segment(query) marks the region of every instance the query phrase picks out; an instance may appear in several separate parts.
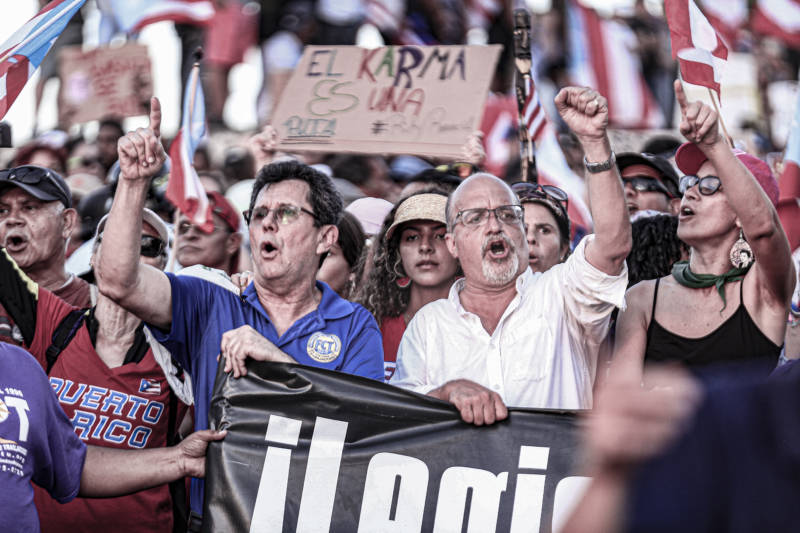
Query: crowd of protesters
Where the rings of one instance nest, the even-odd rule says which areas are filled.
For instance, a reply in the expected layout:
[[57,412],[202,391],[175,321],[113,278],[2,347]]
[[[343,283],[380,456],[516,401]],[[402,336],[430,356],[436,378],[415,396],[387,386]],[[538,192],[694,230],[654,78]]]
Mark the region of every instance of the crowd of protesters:
[[[244,145],[226,149],[222,165],[213,164],[208,150],[198,150],[194,160],[211,208],[211,228],[200,227],[165,200],[167,157],[161,133],[161,103],[152,98],[148,126],[126,133],[120,121],[102,120],[96,141],[44,136],[20,148],[0,175],[0,337],[0,423],[0,445],[25,450],[20,471],[0,470],[5,515],[0,525],[24,531],[166,531],[198,528],[202,520],[205,447],[226,434],[208,429],[211,395],[219,364],[236,379],[246,374],[248,359],[308,365],[373,379],[451,403],[465,423],[483,426],[506,420],[509,407],[587,410],[586,448],[593,480],[567,526],[570,531],[685,530],[683,519],[715,531],[734,520],[786,531],[794,513],[787,496],[797,493],[796,482],[766,504],[704,515],[698,501],[717,511],[749,493],[732,487],[718,493],[696,466],[706,460],[724,471],[739,467],[714,455],[716,446],[743,439],[736,449],[757,457],[747,468],[757,487],[770,485],[758,465],[793,467],[796,444],[794,414],[780,409],[797,394],[799,348],[797,227],[784,227],[778,213],[779,185],[769,164],[729,145],[713,107],[688,99],[679,80],[667,99],[660,82],[652,81],[662,106],[679,108],[681,135],[654,148],[616,154],[608,135],[608,100],[590,87],[561,87],[552,102],[583,168],[593,229],[576,242],[568,208],[571,197],[559,187],[520,181],[512,170],[498,177],[484,170],[480,135],[473,135],[464,146],[464,161],[433,161],[410,154],[394,156],[278,152],[269,125]],[[351,43],[362,17],[360,2],[284,3],[276,26],[261,31],[266,51],[315,41]],[[393,32],[384,28],[387,43],[413,29],[443,42],[464,42],[469,11],[460,2],[422,3]],[[221,127],[226,73],[241,51],[232,51],[212,67],[211,120]],[[661,506],[658,491],[687,481],[694,478],[703,487]],[[265,62],[267,93],[280,91],[274,74],[290,67]],[[503,7],[498,7],[485,18],[484,31],[496,31]],[[733,389],[739,399],[730,413],[721,408]],[[644,18],[637,30],[650,36],[656,23]],[[653,79],[662,81],[664,69],[653,59]],[[649,372],[654,361],[678,367]],[[775,437],[748,441],[748,431]],[[186,27],[181,34],[187,42],[197,35]]]

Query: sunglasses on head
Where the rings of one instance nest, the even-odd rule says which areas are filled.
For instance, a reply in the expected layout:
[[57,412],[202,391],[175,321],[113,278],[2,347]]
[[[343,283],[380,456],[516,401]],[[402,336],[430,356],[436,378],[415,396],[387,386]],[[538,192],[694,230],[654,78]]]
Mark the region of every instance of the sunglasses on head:
[[707,196],[715,193],[721,188],[721,181],[719,177],[711,175],[707,176],[701,178],[695,175],[686,175],[681,178],[679,184],[679,190],[682,195],[689,189],[697,184],[699,193]]
[[458,177],[464,179],[475,173],[480,171],[479,167],[469,162],[456,162],[448,164],[437,165],[434,170],[453,175]]
[[668,198],[674,198],[674,196],[661,181],[649,176],[631,176],[622,178],[623,184],[629,184],[638,192],[659,192],[668,196]]
[[567,217],[568,201],[568,196],[566,192],[559,188],[554,186],[528,182],[518,182],[511,185],[511,188],[521,202],[533,200],[551,200],[559,207],[563,215]]
[[[141,238],[140,251],[140,255],[145,257],[154,258],[161,256],[164,253],[166,245],[161,239],[150,235],[142,235]],[[102,242],[102,234],[97,236],[96,241],[97,245]]]
[[64,191],[61,185],[54,177],[52,172],[46,168],[33,165],[25,165],[8,169],[0,170],[0,181],[18,182],[28,185],[37,185],[43,181],[47,181],[53,184],[63,193],[68,197],[70,196],[69,191]]

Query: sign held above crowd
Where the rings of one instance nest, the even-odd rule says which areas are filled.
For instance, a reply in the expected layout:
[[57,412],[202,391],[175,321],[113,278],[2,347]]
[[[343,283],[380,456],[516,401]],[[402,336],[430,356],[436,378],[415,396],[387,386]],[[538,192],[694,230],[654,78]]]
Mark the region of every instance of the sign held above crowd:
[[397,46],[369,49],[352,46],[307,46],[275,111],[272,123],[278,134],[278,149],[293,151],[302,150],[336,152],[397,153],[450,157],[458,157],[470,134],[478,128],[490,81],[501,50],[501,45],[484,46]]

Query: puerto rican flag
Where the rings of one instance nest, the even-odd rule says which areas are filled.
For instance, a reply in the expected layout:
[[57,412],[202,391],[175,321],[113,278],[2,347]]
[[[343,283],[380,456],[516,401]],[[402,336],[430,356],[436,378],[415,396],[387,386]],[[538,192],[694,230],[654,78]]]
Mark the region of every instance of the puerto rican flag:
[[755,32],[776,37],[791,47],[800,48],[800,0],[757,0],[753,13],[751,21],[752,28]]
[[0,119],[3,118],[20,93],[27,82],[34,73],[68,22],[83,5],[86,0],[53,0],[13,34],[0,46]]
[[161,385],[159,381],[155,379],[148,379],[144,378],[140,380],[140,385],[138,391],[139,393],[151,395],[157,395],[161,393]]
[[602,19],[594,10],[580,5],[574,0],[568,0],[566,10],[569,56],[568,69],[573,84],[592,87],[608,99],[609,122],[612,127],[636,129],[647,129],[665,127],[664,117],[642,74],[640,61],[633,51],[637,42],[635,34],[625,25],[614,20]]
[[166,193],[168,200],[205,232],[209,233],[213,232],[213,220],[210,207],[206,193],[193,166],[193,159],[196,148],[206,135],[206,123],[204,98],[201,83],[197,80],[193,108],[190,113],[191,91],[192,83],[186,82],[186,93],[184,97],[182,123],[181,128],[170,146],[170,156],[172,163]]
[[532,76],[526,76],[524,80],[525,100],[523,108],[521,112],[521,118],[527,128],[529,138],[536,143],[540,140],[545,128],[547,125],[547,118],[536,91]]
[[720,95],[720,84],[723,68],[727,60],[728,50],[720,37],[693,0],[665,0],[664,8],[671,35],[672,57],[678,59],[682,78],[686,82],[707,87],[715,91]]
[[155,22],[166,21],[196,25],[209,23],[215,14],[215,8],[212,0],[98,0],[98,4],[105,17],[110,15],[118,29],[128,34],[138,33],[144,27]]
[[779,200],[777,208],[778,214],[788,238],[792,250],[800,249],[800,92],[798,92],[798,100],[792,121],[783,161],[783,168],[779,182]]
[[749,14],[748,9],[747,0],[700,0],[700,6],[703,12],[729,48],[735,45],[737,36],[740,30],[747,22]]

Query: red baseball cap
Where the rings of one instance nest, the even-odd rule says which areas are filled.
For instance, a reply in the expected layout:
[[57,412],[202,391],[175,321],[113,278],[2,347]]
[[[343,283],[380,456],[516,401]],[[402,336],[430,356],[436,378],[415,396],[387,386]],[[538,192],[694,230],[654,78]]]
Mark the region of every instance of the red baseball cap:
[[239,231],[240,221],[239,215],[234,208],[223,195],[215,191],[209,192],[207,194],[213,213],[221,217],[225,222],[234,232]]
[[[735,155],[754,176],[774,206],[777,206],[779,195],[778,183],[767,163],[752,155],[737,149],[732,149]],[[699,169],[707,159],[706,155],[694,143],[686,142],[679,147],[675,156],[675,164],[684,175],[695,175]]]

